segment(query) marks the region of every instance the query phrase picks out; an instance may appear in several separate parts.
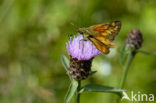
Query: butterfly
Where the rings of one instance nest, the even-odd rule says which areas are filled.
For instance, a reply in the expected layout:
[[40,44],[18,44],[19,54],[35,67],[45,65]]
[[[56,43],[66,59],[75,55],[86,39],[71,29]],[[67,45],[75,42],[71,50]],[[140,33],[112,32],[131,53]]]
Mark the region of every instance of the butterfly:
[[83,35],[83,39],[85,40],[89,40],[98,50],[105,54],[108,54],[109,52],[109,48],[112,48],[116,45],[113,42],[113,41],[120,30],[121,26],[121,22],[119,21],[114,21],[109,23],[103,24],[98,24],[91,26],[87,28],[82,28],[78,29],[78,33],[82,35]]

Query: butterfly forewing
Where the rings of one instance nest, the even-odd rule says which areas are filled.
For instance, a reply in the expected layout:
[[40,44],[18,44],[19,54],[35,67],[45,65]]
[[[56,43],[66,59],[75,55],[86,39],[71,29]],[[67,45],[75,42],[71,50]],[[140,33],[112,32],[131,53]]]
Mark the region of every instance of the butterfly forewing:
[[121,22],[119,21],[115,21],[113,22],[104,24],[100,24],[94,25],[89,27],[89,29],[91,29],[94,34],[92,35],[96,35],[103,36],[108,39],[112,41],[112,39],[113,41],[116,35],[117,35],[120,30],[121,26]]

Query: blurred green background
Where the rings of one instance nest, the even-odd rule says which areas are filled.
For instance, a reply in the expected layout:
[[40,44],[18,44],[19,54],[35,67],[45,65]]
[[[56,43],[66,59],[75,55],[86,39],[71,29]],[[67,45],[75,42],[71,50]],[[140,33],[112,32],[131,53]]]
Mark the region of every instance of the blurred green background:
[[[115,41],[116,45],[116,48],[111,49],[110,54],[97,56],[93,62],[92,70],[97,70],[98,72],[82,82],[83,84],[94,83],[118,87],[122,71],[122,67],[119,60],[121,51],[128,33],[134,28],[140,29],[143,35],[144,41],[141,50],[149,51],[151,52],[156,51],[156,0],[0,0],[0,103],[63,103],[70,81],[61,63],[61,55],[64,54],[69,57],[66,51],[66,43],[69,39],[67,35],[75,32],[77,28],[71,25],[71,22],[80,27],[87,27],[94,24],[109,22],[116,20],[120,20],[122,23],[122,27],[120,32]],[[146,55],[138,53],[135,58],[129,71],[126,87],[125,88],[129,91],[133,90],[134,92],[149,93],[156,94],[156,56]],[[105,93],[87,92],[81,95],[81,103],[110,103],[114,101],[115,94]]]

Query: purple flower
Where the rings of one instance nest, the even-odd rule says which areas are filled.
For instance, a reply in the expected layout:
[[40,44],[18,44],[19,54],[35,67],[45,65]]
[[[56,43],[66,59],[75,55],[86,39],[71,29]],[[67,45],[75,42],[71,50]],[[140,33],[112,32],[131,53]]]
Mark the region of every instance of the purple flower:
[[73,40],[70,40],[69,43],[66,44],[66,46],[68,54],[74,58],[77,58],[79,60],[88,60],[96,56],[97,55],[101,54],[101,53],[98,49],[97,50],[95,46],[91,44],[92,43],[88,41],[84,41],[82,36],[77,36],[79,37],[74,37]]

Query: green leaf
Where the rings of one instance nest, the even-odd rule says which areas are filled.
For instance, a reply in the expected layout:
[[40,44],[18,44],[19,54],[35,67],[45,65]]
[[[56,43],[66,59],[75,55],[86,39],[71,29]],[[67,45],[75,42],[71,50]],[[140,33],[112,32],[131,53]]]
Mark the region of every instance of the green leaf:
[[67,72],[68,72],[69,63],[69,59],[64,55],[62,55],[61,60],[64,67]]
[[98,71],[91,71],[90,75],[89,73],[90,76],[96,73]]
[[74,80],[73,79],[69,88],[65,99],[65,103],[69,103],[72,97],[76,91],[78,86],[78,82]]
[[69,76],[70,80],[72,80],[72,78],[69,74],[68,71],[69,63],[69,59],[64,55],[62,55],[61,60],[64,67],[66,71],[68,76]]
[[97,92],[106,92],[115,93],[121,95],[121,92],[126,91],[126,90],[118,88],[116,88],[107,86],[92,84],[88,85],[87,85],[81,88],[81,90],[79,92],[81,93],[86,91]]
[[138,52],[143,53],[141,54],[152,55],[156,55],[156,52],[151,52],[143,51],[139,50]]

